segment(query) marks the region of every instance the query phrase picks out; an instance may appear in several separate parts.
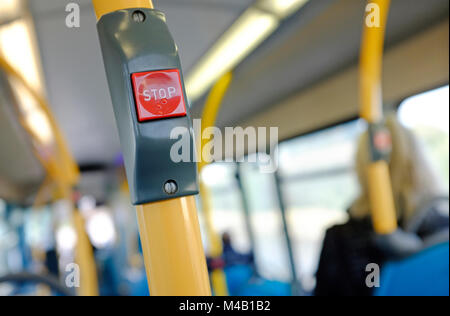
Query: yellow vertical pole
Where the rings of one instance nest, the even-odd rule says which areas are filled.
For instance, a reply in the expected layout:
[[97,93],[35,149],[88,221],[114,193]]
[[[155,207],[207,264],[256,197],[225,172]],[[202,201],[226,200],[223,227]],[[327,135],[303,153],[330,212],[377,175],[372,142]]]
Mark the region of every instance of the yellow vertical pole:
[[137,213],[144,258],[149,284],[150,294],[156,296],[210,296],[211,292],[202,242],[194,197],[184,197],[145,205],[137,206]]
[[78,290],[78,296],[99,296],[97,274],[93,250],[87,234],[86,232],[84,219],[80,211],[75,209],[73,212],[73,219],[75,230],[76,230],[77,240],[75,248],[75,260],[79,266],[80,274],[80,287]]
[[[211,91],[206,102],[202,117],[202,128],[201,135],[205,129],[206,129],[214,126],[224,97],[232,80],[232,73],[226,73],[214,86]],[[217,258],[221,256],[223,251],[222,246],[221,239],[214,229],[212,213],[211,196],[209,190],[205,184],[200,179],[200,189],[202,208],[204,214],[206,230],[210,246],[210,253],[213,258]],[[220,296],[228,296],[228,290],[225,275],[223,269],[214,269],[211,273],[211,281],[215,295]],[[199,157],[202,157],[202,151],[206,143],[210,139],[204,139],[200,136]],[[208,157],[204,157],[199,164],[199,173],[207,165]]]
[[[146,270],[149,284],[150,294],[156,296],[210,296],[211,292],[201,237],[199,224],[194,197],[190,196],[137,206],[137,214]],[[93,0],[94,7],[98,20],[103,15],[122,9],[133,8],[154,8],[151,0]]]
[[[374,9],[373,13],[375,19],[379,18],[380,25],[375,25],[365,20],[361,50],[360,69],[360,101],[361,105],[360,116],[370,124],[382,123],[383,116],[382,73],[384,40],[390,4],[390,0],[374,0],[369,2]],[[388,163],[384,159],[376,162],[372,162],[368,168],[368,183],[371,207],[373,225],[375,230],[378,234],[389,234],[393,232],[397,229],[397,220]]]

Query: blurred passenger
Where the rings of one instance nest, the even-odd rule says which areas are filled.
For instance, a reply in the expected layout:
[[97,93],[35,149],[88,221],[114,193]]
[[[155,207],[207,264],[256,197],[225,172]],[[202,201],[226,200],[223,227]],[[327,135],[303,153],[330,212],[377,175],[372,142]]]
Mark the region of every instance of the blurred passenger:
[[[373,290],[366,286],[367,271],[366,266],[372,262],[381,265],[388,260],[393,259],[392,254],[378,243],[373,230],[370,214],[370,207],[368,187],[366,172],[369,162],[369,142],[368,133],[364,133],[359,141],[356,159],[356,171],[358,175],[360,186],[360,195],[350,208],[349,213],[350,219],[346,224],[333,227],[327,231],[324,242],[317,275],[317,283],[315,294],[319,296],[367,296],[373,294]],[[448,240],[449,214],[448,196],[444,196],[444,191],[436,175],[426,159],[421,145],[411,132],[402,126],[394,116],[390,116],[386,123],[392,138],[392,151],[389,163],[392,184],[400,232],[404,232],[416,239],[425,247],[440,238]]]
[[208,270],[211,271],[215,269],[222,269],[228,267],[240,265],[245,265],[254,266],[254,257],[252,252],[248,253],[240,253],[233,248],[231,235],[226,231],[222,236],[222,256],[219,258],[215,258],[207,257]]
[[253,265],[253,253],[240,253],[235,250],[232,243],[231,235],[226,232],[222,235],[223,253],[223,258],[225,262],[226,266],[239,265]]
[[48,273],[58,278],[60,277],[59,264],[59,257],[57,251],[53,248],[46,251],[45,260],[45,265]]

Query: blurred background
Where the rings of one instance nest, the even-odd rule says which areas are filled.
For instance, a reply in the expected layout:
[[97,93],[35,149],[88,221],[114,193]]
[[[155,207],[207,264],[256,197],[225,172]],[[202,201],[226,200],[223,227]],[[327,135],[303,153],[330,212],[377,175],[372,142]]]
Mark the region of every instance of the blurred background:
[[[231,295],[311,295],[316,287],[316,275],[326,229],[349,220],[348,209],[360,193],[355,163],[358,138],[368,127],[358,116],[358,63],[366,1],[354,0],[257,0],[153,0],[155,8],[164,12],[180,54],[192,116],[199,119],[212,84],[227,71],[233,71],[233,79],[222,104],[217,123],[218,127],[236,126],[279,127],[279,169],[275,175],[261,173],[256,163],[216,162],[204,168],[200,177],[211,192],[213,226],[217,234],[231,240],[233,253],[240,256],[225,267],[236,265],[248,267],[237,271],[228,271],[228,289]],[[79,214],[92,251],[100,295],[147,295],[148,291],[135,211],[130,202],[119,142],[96,29],[96,18],[90,0],[0,0],[0,198],[0,281],[0,295],[22,295],[75,294],[76,290],[65,287],[64,282],[73,270],[66,267],[77,260],[76,250],[81,238],[75,214]],[[393,0],[387,28],[383,81],[385,109],[417,137],[447,196],[449,188],[449,73],[448,18],[449,2],[445,0]],[[67,27],[68,3],[79,4],[80,27]],[[77,177],[74,166],[79,169],[79,179],[69,194],[53,181],[52,174],[60,173],[67,184]],[[210,252],[210,243],[205,232],[205,216],[200,208],[199,214],[206,257]],[[247,147],[246,158],[257,153]]]

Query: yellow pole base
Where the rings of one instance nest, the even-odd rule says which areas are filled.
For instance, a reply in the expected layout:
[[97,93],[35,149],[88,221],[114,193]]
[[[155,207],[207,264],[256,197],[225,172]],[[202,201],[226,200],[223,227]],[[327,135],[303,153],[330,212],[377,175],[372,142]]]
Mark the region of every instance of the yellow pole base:
[[77,238],[75,260],[79,267],[80,271],[80,287],[77,292],[79,296],[99,296],[98,285],[97,270],[92,247],[85,230],[85,222],[81,214],[78,210],[74,210],[73,217],[74,224],[77,234]]
[[150,292],[151,296],[210,296],[211,292],[198,219],[194,197],[192,196],[137,206],[137,214],[142,245]]

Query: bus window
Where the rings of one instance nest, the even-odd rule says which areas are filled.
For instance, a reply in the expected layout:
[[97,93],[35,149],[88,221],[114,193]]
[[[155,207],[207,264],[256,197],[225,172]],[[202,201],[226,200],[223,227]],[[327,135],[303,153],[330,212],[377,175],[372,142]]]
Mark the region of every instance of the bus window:
[[[246,230],[245,221],[241,203],[239,189],[236,182],[235,175],[236,170],[234,164],[224,163],[219,162],[206,166],[201,173],[202,180],[209,188],[211,196],[213,222],[216,232],[221,235],[226,232],[230,234],[235,251],[246,253],[250,251],[250,244],[248,234]],[[205,221],[202,215],[201,222]],[[208,251],[208,244],[205,249]]]
[[[0,256],[0,275],[4,275],[8,272],[7,265],[7,253],[6,249],[10,248],[11,240],[11,234],[10,229],[7,222],[6,209],[6,204],[1,198],[0,200]],[[0,288],[0,296],[2,293],[1,286]]]
[[439,173],[448,194],[449,188],[449,86],[441,88],[417,95],[406,99],[400,106],[398,112],[399,118],[401,122],[415,133],[423,143],[430,158],[436,170]]
[[283,228],[282,220],[275,194],[275,186],[273,174],[267,173],[261,173],[259,168],[256,164],[250,163],[243,163],[241,171],[243,185],[249,204],[250,220],[253,230],[255,242],[255,260],[258,272],[265,279],[287,282],[291,282],[291,274],[289,266],[289,259],[285,239],[283,235]]
[[284,142],[280,146],[280,168],[279,172],[283,197],[287,210],[287,218],[292,241],[297,273],[305,290],[312,290],[315,285],[315,274],[326,229],[335,224],[345,222],[347,218],[346,210],[358,193],[358,185],[356,176],[353,169],[357,139],[364,126],[362,121],[354,121]]

